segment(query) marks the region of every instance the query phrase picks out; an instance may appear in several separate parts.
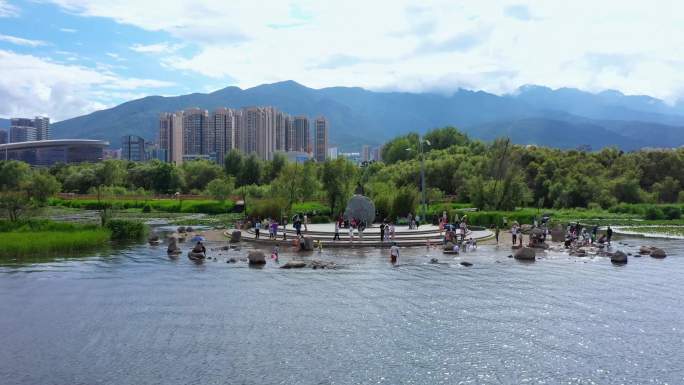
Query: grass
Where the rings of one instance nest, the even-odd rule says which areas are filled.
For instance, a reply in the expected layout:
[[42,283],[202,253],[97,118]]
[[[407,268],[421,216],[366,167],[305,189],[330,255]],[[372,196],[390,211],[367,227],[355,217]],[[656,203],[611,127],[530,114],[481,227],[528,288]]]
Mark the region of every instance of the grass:
[[48,256],[59,254],[76,254],[96,249],[108,244],[111,233],[105,229],[86,229],[88,230],[68,231],[21,231],[5,232],[1,234],[2,240],[0,243],[0,257],[11,258]]
[[222,201],[212,200],[187,200],[181,201],[174,199],[129,200],[127,199],[107,199],[100,202],[93,199],[73,199],[51,198],[48,202],[49,205],[83,209],[90,210],[98,210],[103,203],[116,210],[139,209],[146,211],[156,211],[174,213],[196,213],[219,214],[228,213],[233,210],[234,204],[231,200]]

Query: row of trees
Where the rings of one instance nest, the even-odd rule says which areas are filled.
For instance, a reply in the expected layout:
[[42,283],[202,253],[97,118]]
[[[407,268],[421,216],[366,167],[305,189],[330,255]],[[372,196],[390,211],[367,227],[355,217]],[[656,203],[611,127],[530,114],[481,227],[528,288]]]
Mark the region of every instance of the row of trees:
[[[286,209],[299,202],[312,201],[326,202],[333,214],[341,212],[348,198],[359,185],[373,199],[381,215],[404,215],[415,210],[418,202],[420,183],[420,168],[419,135],[409,134],[394,139],[384,146],[382,155],[385,162],[372,163],[365,167],[359,167],[344,159],[330,160],[320,163],[310,161],[302,164],[290,163],[279,153],[270,162],[233,150],[226,154],[224,165],[219,165],[203,160],[187,162],[179,166],[155,161],[140,163],[112,160],[96,163],[57,165],[47,169],[31,169],[26,164],[10,161],[0,162],[0,192],[7,208],[12,197],[26,199],[38,204],[55,192],[95,193],[107,189],[118,194],[133,191],[140,193],[172,194],[176,192],[208,194],[222,201],[233,195],[273,200]],[[481,209],[508,210],[523,206],[567,208],[597,206],[607,208],[620,203],[670,203],[684,200],[681,190],[684,179],[684,150],[623,152],[613,148],[592,152],[514,145],[509,139],[499,139],[489,143],[473,140],[451,126],[431,131],[423,137],[426,181],[428,201],[447,199],[459,202],[469,202]]]

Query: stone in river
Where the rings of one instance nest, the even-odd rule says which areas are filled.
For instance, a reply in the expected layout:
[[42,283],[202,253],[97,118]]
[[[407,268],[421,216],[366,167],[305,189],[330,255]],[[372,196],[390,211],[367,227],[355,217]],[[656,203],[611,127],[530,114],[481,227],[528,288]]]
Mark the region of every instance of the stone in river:
[[264,253],[260,251],[253,250],[248,253],[248,258],[250,266],[251,265],[262,265],[266,263],[266,257]]
[[230,241],[231,243],[235,243],[240,242],[241,238],[241,231],[237,230],[236,230],[231,233],[231,237]]
[[666,257],[667,256],[665,251],[663,249],[657,248],[652,248],[651,251],[650,255],[651,257],[661,259]]
[[461,263],[460,261],[460,265],[467,267],[469,267],[473,265],[472,263],[466,261],[462,261]]
[[610,256],[611,260],[612,263],[617,264],[624,264],[628,262],[628,258],[626,254],[623,252],[618,250]]
[[306,267],[306,262],[302,261],[290,261],[281,266],[282,269],[303,268]]
[[524,247],[517,250],[516,251],[514,255],[514,258],[518,260],[534,261],[536,256],[536,251],[532,248]]

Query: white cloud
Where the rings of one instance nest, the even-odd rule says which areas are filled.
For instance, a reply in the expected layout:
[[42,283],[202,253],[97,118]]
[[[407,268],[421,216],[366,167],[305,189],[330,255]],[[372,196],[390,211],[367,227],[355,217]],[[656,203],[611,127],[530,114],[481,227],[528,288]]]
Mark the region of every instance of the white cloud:
[[[169,68],[198,73],[224,82],[233,78],[238,86],[246,87],[273,81],[293,79],[314,87],[342,85],[381,89],[446,92],[448,88],[464,85],[493,92],[509,92],[522,84],[540,84],[556,87],[570,86],[596,91],[613,87],[627,93],[646,93],[671,101],[681,95],[684,76],[679,63],[684,62],[684,34],[684,3],[671,1],[662,3],[616,0],[579,0],[568,2],[533,0],[436,0],[420,2],[420,7],[413,0],[348,0],[343,2],[266,0],[257,2],[168,0],[161,6],[154,2],[134,0],[52,0],[67,10],[80,15],[106,17],[121,23],[160,32],[193,49],[189,52],[165,50],[163,46],[148,49],[148,53],[174,53],[160,59],[160,63]],[[610,64],[610,58],[631,57],[629,65]]]
[[76,33],[77,31],[76,29],[70,28],[60,28],[59,30],[66,33]]
[[43,41],[37,40],[33,40],[22,38],[17,37],[9,35],[0,34],[0,41],[4,41],[12,44],[25,46],[32,47],[36,47],[46,45],[47,43]]
[[161,54],[165,54],[174,53],[184,46],[181,44],[173,44],[165,42],[154,44],[145,45],[141,44],[135,44],[128,48],[134,51],[141,53]]
[[0,116],[6,117],[26,115],[48,114],[55,121],[91,112],[127,100],[122,96],[154,92],[157,89],[172,86],[174,83],[148,79],[126,78],[109,71],[74,65],[61,64],[44,58],[16,53],[11,51],[0,50],[0,73],[12,75],[0,77]]
[[119,54],[108,52],[107,51],[106,55],[116,60],[117,61],[124,61],[127,60],[119,55]]
[[0,17],[15,17],[19,15],[19,9],[15,6],[11,5],[8,1],[4,0],[0,0]]

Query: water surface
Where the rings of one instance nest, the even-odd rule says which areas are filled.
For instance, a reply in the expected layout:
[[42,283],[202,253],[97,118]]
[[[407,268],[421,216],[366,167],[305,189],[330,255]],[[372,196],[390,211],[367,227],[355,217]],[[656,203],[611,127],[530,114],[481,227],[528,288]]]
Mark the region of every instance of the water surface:
[[[605,258],[576,258],[555,252],[534,263],[521,263],[507,257],[511,250],[486,246],[457,260],[423,248],[403,249],[399,267],[390,268],[385,251],[328,249],[307,258],[333,259],[341,266],[340,270],[280,270],[272,261],[263,269],[248,268],[245,263],[225,264],[225,257],[246,255],[246,250],[227,252],[199,266],[182,257],[171,261],[162,249],[141,245],[84,258],[23,265],[6,261],[0,270],[0,384],[539,384],[684,384],[684,258],[684,243],[680,240],[650,241],[671,253],[667,259],[631,258],[627,266],[614,266]],[[644,241],[627,239],[630,252]],[[430,257],[438,257],[445,265],[429,264]],[[468,268],[458,265],[463,259],[475,264]],[[281,255],[281,263],[292,257],[286,250]]]

